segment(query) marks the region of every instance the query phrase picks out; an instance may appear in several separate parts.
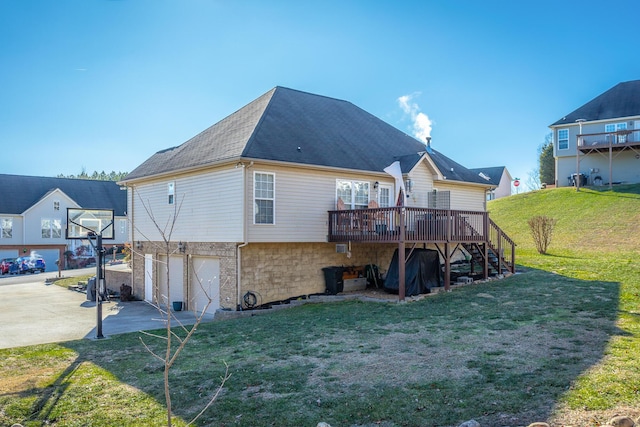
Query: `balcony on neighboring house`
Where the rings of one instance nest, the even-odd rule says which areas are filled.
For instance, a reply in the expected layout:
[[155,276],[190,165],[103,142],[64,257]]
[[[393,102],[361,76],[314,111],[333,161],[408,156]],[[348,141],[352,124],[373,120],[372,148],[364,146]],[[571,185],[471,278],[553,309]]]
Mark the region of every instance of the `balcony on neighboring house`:
[[616,131],[586,134],[579,134],[577,137],[578,143],[577,145],[580,152],[585,153],[593,151],[601,151],[605,150],[620,151],[630,148],[640,149],[640,129],[624,129]]

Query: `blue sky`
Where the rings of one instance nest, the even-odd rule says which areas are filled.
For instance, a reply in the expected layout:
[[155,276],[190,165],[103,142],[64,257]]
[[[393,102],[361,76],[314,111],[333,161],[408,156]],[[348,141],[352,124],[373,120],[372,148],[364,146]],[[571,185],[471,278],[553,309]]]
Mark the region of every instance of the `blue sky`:
[[636,1],[500,1],[442,0],[404,1],[94,0],[0,0],[0,173],[43,176],[99,171],[130,171],[158,150],[180,144],[277,85],[347,100],[411,135],[418,120],[422,133],[430,126],[433,147],[466,167],[505,166],[525,183],[537,164],[537,149],[549,132],[548,125],[620,82],[640,79],[640,54],[636,24],[640,6]]

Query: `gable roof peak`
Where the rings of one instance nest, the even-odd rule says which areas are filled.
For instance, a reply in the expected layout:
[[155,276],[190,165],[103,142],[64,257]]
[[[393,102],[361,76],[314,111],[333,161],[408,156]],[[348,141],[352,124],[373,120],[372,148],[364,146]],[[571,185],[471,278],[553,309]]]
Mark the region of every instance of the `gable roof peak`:
[[577,120],[593,121],[602,120],[631,117],[640,115],[640,80],[633,80],[619,83],[567,115],[550,125],[550,127],[561,125],[575,124]]

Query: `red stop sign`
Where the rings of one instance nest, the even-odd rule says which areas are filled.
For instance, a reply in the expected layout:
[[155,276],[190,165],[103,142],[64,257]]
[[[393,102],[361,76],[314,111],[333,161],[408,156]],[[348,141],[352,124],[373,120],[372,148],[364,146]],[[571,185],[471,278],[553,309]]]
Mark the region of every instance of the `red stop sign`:
[[514,186],[517,187],[519,186],[520,182],[519,180],[515,180],[514,182]]

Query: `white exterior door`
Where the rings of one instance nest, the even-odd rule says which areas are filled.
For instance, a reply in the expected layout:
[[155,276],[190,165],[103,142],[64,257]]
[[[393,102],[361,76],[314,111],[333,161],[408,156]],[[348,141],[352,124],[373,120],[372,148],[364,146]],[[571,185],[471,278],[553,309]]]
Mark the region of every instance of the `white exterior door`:
[[144,272],[145,296],[145,301],[152,303],[153,301],[153,258],[152,254],[145,254]]
[[[220,261],[218,258],[206,257],[193,257],[192,262],[190,286],[190,294],[188,310],[200,313],[206,308],[206,313],[214,313],[220,306]],[[212,301],[207,308],[209,297]]]
[[[183,256],[170,256],[168,264],[166,256],[159,256],[157,265],[158,277],[157,277],[159,288],[159,305],[169,305],[176,301],[183,301],[184,296],[183,287]],[[167,275],[167,267],[169,270],[169,275]]]
[[393,187],[386,185],[380,185],[379,190],[378,199],[378,203],[380,207],[390,207],[395,205],[395,202],[393,200]]

